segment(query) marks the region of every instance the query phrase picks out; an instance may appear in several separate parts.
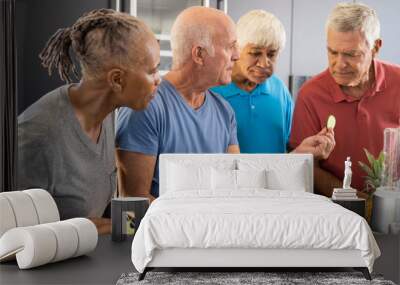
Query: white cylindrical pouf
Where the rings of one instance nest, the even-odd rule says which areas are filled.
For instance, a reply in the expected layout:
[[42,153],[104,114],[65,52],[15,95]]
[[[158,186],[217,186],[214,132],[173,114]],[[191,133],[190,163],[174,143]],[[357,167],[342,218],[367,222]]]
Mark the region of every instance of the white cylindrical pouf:
[[37,212],[32,200],[29,195],[21,191],[14,191],[10,192],[4,192],[0,194],[9,201],[14,213],[17,227],[22,227],[36,225],[39,223]]
[[25,227],[19,227],[8,230],[0,239],[0,261],[5,261],[13,259],[16,257],[18,265],[20,269],[27,269],[46,264],[46,263],[55,262],[85,254],[95,249],[98,239],[98,233],[96,227],[89,219],[82,218],[73,219],[51,223]]
[[39,220],[39,224],[55,222],[60,220],[59,212],[56,204],[53,198],[49,192],[43,189],[30,189],[22,191],[29,195],[33,202],[37,212]]
[[50,262],[55,257],[57,245],[56,237],[52,230],[46,227],[39,225],[36,226],[15,228],[6,232],[0,240],[0,255],[8,252],[9,254],[16,252],[16,257],[18,265],[20,269],[26,269],[42,265]]
[[98,234],[97,229],[94,223],[89,220],[85,218],[75,218],[64,221],[69,223],[74,226],[77,231],[78,235],[78,248],[74,256],[75,257],[85,254],[95,249],[98,239]]
[[4,197],[0,195],[0,238],[8,230],[16,227],[16,221],[14,213],[10,203],[7,198]]
[[55,262],[73,257],[77,251],[78,247],[78,234],[74,226],[66,221],[60,221],[62,222],[57,222],[45,224],[41,226],[46,227],[52,230],[56,236],[57,244],[57,248],[55,256],[51,262]]

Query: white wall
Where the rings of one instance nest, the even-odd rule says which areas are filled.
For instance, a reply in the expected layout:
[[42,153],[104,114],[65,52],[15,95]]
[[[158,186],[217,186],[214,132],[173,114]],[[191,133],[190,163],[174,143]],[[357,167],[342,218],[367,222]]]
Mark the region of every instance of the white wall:
[[[331,0],[228,0],[228,14],[232,17],[234,21],[238,20],[240,16],[253,9],[264,9],[276,15],[282,22],[285,27],[287,35],[287,42],[285,50],[281,54],[277,67],[276,73],[287,85],[289,75],[314,75],[324,70],[327,66],[325,24],[326,19],[330,11],[336,3],[346,1]],[[384,60],[394,63],[400,64],[400,26],[399,24],[400,0],[364,0],[363,2],[376,10],[378,14],[381,24],[381,34],[383,41],[383,45],[379,57]]]
[[364,0],[363,3],[372,7],[376,10],[381,24],[381,37],[383,41],[383,45],[380,53],[379,58],[395,63],[400,64],[400,19],[399,21],[400,13],[400,0]]
[[294,0],[293,27],[292,66],[293,66],[291,75],[302,75],[311,76],[319,73],[327,67],[326,41],[325,28],[325,22],[332,8],[340,1],[334,0],[325,0],[321,1],[309,0]]

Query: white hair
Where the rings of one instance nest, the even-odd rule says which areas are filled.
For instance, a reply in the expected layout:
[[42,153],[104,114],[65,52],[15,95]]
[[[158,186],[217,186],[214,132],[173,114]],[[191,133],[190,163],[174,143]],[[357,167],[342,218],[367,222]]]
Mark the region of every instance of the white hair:
[[380,38],[380,25],[379,20],[375,11],[371,8],[363,4],[359,3],[339,3],[331,12],[327,19],[326,26],[326,32],[330,28],[336,31],[341,32],[345,32],[360,31],[365,38],[369,47],[372,48],[376,40]]
[[202,24],[197,21],[192,22],[184,21],[179,18],[174,22],[171,31],[171,48],[173,57],[172,62],[173,68],[179,67],[186,62],[191,58],[191,53],[193,46],[200,46],[206,49],[210,56],[214,56],[213,38],[214,32],[212,25],[207,25],[207,23],[202,23]]
[[269,47],[280,50],[284,48],[286,40],[286,35],[284,27],[280,20],[272,14],[263,10],[252,10],[241,17],[238,21],[236,26],[239,48],[241,49],[245,47],[248,43],[254,44],[258,46]]

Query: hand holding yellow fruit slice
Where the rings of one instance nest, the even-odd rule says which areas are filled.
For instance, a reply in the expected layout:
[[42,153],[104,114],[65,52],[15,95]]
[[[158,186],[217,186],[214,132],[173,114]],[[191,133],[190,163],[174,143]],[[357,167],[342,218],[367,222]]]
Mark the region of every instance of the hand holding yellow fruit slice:
[[327,123],[327,128],[330,129],[334,129],[334,128],[336,124],[336,118],[332,115],[331,114],[328,118]]

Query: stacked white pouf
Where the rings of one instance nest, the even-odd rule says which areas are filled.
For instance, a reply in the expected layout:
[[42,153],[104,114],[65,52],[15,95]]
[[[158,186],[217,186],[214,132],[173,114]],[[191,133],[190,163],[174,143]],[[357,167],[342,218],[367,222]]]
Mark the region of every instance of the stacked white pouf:
[[77,218],[61,221],[57,207],[51,195],[46,191],[42,189],[30,189],[23,191],[4,192],[0,193],[0,261],[7,261],[16,258],[18,265],[20,269],[26,269],[82,255],[91,251],[97,246],[98,234],[96,227],[90,220],[83,218]]

